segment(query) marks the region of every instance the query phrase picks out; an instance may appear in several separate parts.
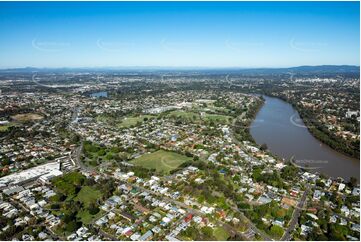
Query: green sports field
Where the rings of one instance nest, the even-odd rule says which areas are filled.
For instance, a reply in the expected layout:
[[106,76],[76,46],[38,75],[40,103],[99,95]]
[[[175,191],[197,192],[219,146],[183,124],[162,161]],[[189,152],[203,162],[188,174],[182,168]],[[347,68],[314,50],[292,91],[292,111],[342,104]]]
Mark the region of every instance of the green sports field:
[[185,162],[190,160],[192,159],[183,155],[168,151],[160,150],[155,152],[148,154],[143,155],[129,162],[135,165],[143,167],[149,169],[156,169],[157,172],[163,172],[167,174],[169,174],[170,171],[175,169]]
[[156,116],[148,115],[139,115],[141,116],[131,117],[126,117],[123,119],[122,119],[121,123],[118,124],[118,127],[123,128],[129,128],[129,127],[137,125],[137,123],[142,123],[144,120],[144,118],[149,118],[147,119],[153,118]]

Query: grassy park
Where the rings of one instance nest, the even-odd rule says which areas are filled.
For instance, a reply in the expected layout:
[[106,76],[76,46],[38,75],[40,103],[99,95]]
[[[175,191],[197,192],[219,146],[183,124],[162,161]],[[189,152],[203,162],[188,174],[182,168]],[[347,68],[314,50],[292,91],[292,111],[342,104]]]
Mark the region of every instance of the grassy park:
[[188,112],[180,110],[176,110],[178,111],[173,111],[168,114],[168,117],[181,120],[184,121],[191,122],[195,122],[200,121],[200,115],[198,113],[192,112]]
[[163,172],[169,174],[169,172],[175,169],[181,165],[183,163],[192,159],[188,157],[183,155],[172,152],[162,150],[158,150],[158,151],[148,154],[143,155],[131,161],[129,161],[133,164],[149,169],[154,169],[158,172]]
[[231,116],[215,114],[210,114],[206,113],[205,115],[204,113],[203,119],[211,122],[211,121],[215,123],[230,124],[232,119],[234,119]]
[[123,128],[127,128],[132,126],[136,126],[138,124],[144,122],[142,121],[155,117],[151,115],[141,115],[139,116],[132,116],[123,118],[119,124],[118,123],[118,127]]
[[168,114],[167,117],[186,122],[202,122],[200,121],[208,122],[212,122],[218,124],[230,124],[232,119],[233,119],[231,116],[219,114],[212,114],[205,112],[201,112],[201,114],[198,112],[187,111],[177,110],[178,111],[173,111]]
[[89,186],[83,186],[75,198],[76,201],[80,201],[86,205],[87,207],[90,203],[98,201],[96,200],[100,198],[101,198],[102,194],[100,191],[93,188]]
[[118,117],[114,117],[109,115],[105,115],[103,114],[98,116],[97,115],[96,119],[98,122],[102,122],[107,124],[113,126],[120,128],[128,128],[140,124],[146,120],[156,117],[153,115],[142,115],[136,116]]
[[62,215],[62,223],[54,229],[59,234],[66,236],[73,232],[84,224],[89,224],[103,214],[98,207],[97,202],[98,200],[102,200],[103,194],[102,188],[100,188],[98,184],[88,185],[89,180],[85,176],[78,172],[71,172],[63,175],[64,176],[57,177],[52,180],[52,184],[56,192],[55,196],[51,197],[48,207],[53,214]]

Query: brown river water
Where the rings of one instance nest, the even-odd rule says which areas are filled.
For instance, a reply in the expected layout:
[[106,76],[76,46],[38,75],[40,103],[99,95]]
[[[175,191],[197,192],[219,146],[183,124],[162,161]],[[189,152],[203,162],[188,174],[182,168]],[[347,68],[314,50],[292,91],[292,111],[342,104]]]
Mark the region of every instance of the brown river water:
[[347,180],[351,177],[356,177],[360,182],[360,161],[342,154],[332,149],[315,138],[311,134],[305,126],[298,113],[290,104],[278,98],[264,96],[265,103],[258,113],[250,128],[250,132],[255,141],[260,145],[266,143],[270,152],[281,158],[288,159],[293,157],[296,165],[305,168],[311,172],[318,172],[335,178],[341,177]]

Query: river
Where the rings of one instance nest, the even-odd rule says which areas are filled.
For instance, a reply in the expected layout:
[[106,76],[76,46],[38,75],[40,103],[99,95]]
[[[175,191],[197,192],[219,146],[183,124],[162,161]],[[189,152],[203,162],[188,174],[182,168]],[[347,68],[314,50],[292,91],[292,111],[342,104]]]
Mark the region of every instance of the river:
[[344,155],[332,149],[315,138],[311,134],[305,126],[298,113],[290,104],[278,98],[264,96],[265,103],[258,113],[250,128],[250,132],[255,141],[260,145],[266,143],[269,151],[281,158],[288,159],[292,157],[295,159],[295,163],[299,166],[307,169],[311,172],[316,171],[335,178],[341,177],[347,180],[352,176],[360,180],[360,164],[359,160]]

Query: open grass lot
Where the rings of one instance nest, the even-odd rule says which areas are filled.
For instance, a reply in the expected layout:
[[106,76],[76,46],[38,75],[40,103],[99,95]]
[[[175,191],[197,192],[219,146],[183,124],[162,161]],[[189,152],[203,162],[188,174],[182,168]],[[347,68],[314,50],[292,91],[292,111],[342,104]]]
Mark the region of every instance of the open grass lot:
[[229,238],[229,234],[225,229],[221,227],[218,227],[214,229],[213,233],[214,237],[218,240],[216,241],[225,241]]
[[98,122],[102,122],[106,123],[110,122],[114,120],[114,118],[103,114],[100,114],[102,115],[98,115],[96,118],[97,123]]
[[183,155],[172,152],[161,150],[145,155],[144,155],[131,161],[129,161],[133,164],[149,169],[154,169],[158,172],[163,172],[167,174],[172,170],[177,168],[178,167],[183,163],[191,159],[191,158],[187,157]]
[[215,112],[223,113],[227,114],[226,113],[230,114],[231,112],[231,110],[225,107],[217,107],[214,106],[210,107],[211,110]]
[[81,220],[83,224],[89,224],[97,219],[99,219],[105,212],[102,210],[100,210],[97,214],[93,215],[90,214],[88,210],[84,209],[77,213],[77,218]]
[[102,196],[101,192],[89,186],[84,186],[79,192],[75,198],[76,201],[80,201],[84,203],[87,207],[90,203],[95,202]]
[[96,117],[96,120],[99,122],[107,123],[109,125],[115,126],[119,128],[128,128],[132,126],[135,126],[140,123],[144,122],[144,119],[148,119],[156,117],[157,116],[151,115],[141,115],[137,116],[121,117],[114,117],[106,115],[100,115]]
[[204,112],[212,114],[227,115],[231,114],[232,112],[233,111],[224,107],[218,107],[211,105],[207,105],[207,107],[197,107],[192,110],[194,110],[198,112]]
[[185,111],[177,110],[179,111],[174,111],[170,112],[167,116],[171,118],[177,119],[188,122],[201,122],[202,120],[206,122],[211,122],[225,124],[229,124],[233,118],[233,117],[226,115],[216,114],[212,114],[204,112],[202,112],[201,116],[199,113],[190,111]]
[[229,124],[233,118],[230,116],[225,115],[211,114],[206,113],[205,115],[204,113],[203,119],[208,121],[212,121],[216,123]]
[[34,121],[43,119],[43,116],[40,115],[35,113],[28,113],[24,114],[18,114],[11,117],[13,120],[21,122]]
[[128,128],[128,127],[137,125],[137,123],[139,123],[143,122],[145,118],[152,118],[155,116],[149,115],[139,115],[141,116],[131,117],[126,117],[123,119],[122,119],[121,123],[118,124],[118,127],[123,128]]
[[167,116],[171,118],[179,119],[185,121],[191,122],[195,122],[200,121],[200,116],[199,114],[195,112],[192,112],[179,110],[178,111],[174,111],[170,112]]
[[11,123],[7,123],[7,124],[0,125],[0,132],[4,132],[8,131],[10,127],[14,126],[15,125]]

